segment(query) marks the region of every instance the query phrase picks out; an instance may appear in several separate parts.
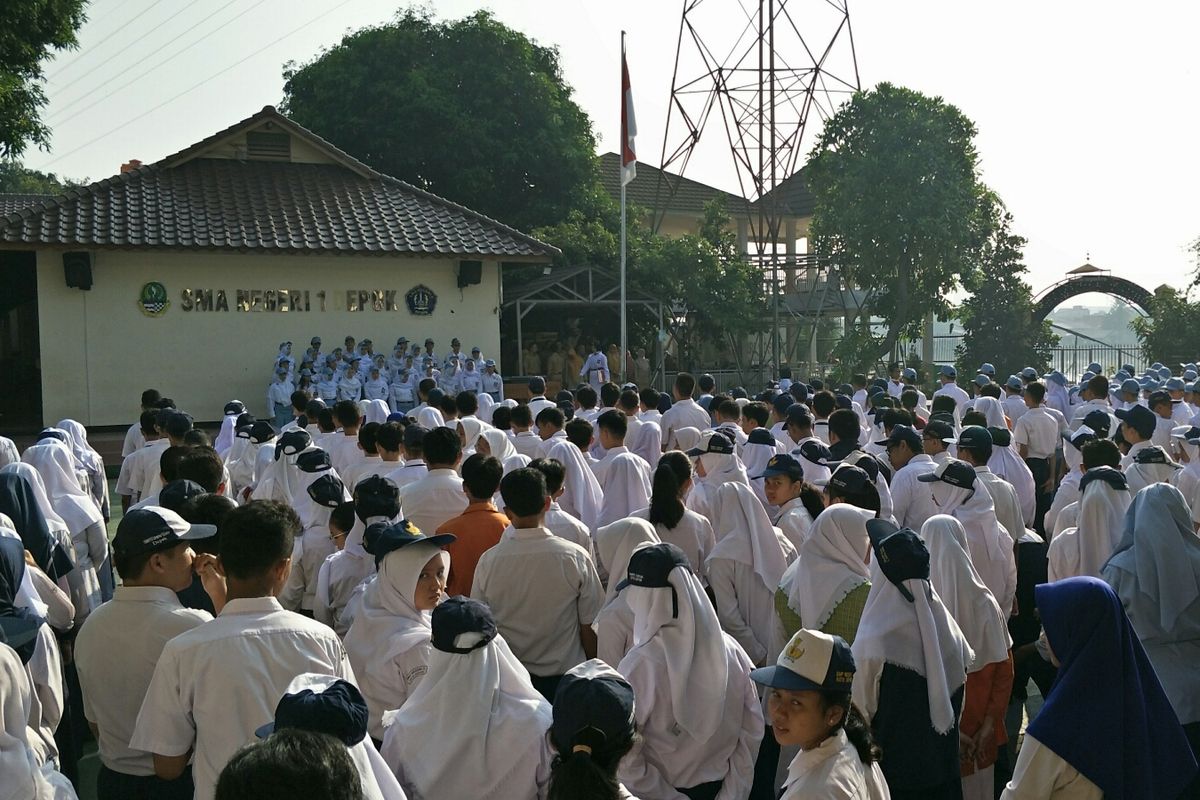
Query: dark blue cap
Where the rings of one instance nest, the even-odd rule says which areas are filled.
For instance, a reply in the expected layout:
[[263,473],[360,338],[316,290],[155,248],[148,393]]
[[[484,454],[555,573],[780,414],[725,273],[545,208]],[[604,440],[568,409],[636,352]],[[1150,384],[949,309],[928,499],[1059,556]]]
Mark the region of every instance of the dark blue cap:
[[158,498],[158,505],[178,513],[189,500],[209,493],[196,482],[185,479],[178,479],[168,483],[160,490]]
[[126,512],[122,518],[113,541],[113,549],[122,555],[135,555],[160,552],[174,547],[182,542],[211,537],[217,533],[216,526],[207,524],[190,524],[175,512],[160,506],[151,505]]
[[803,443],[794,453],[798,453],[804,459],[814,464],[821,466],[830,466],[834,460],[831,451],[822,442],[815,440],[810,440]]
[[277,729],[292,728],[328,734],[336,738],[348,747],[352,747],[363,741],[367,733],[369,712],[366,701],[358,689],[351,683],[338,679],[318,693],[307,687],[299,692],[284,694],[276,708],[274,721],[258,728],[255,735],[264,739]]
[[328,508],[336,508],[346,501],[346,491],[343,481],[334,474],[325,474],[313,481],[308,487],[307,492],[311,499],[319,505]]
[[295,429],[287,431],[280,436],[274,451],[274,458],[277,462],[283,455],[294,455],[300,453],[312,445],[312,439],[309,433],[303,429]]
[[975,468],[965,462],[957,459],[948,459],[938,465],[934,471],[920,474],[917,478],[918,481],[928,483],[941,481],[958,488],[973,490],[976,478]]
[[375,523],[366,528],[363,540],[364,550],[374,556],[377,567],[389,553],[413,544],[422,543],[443,547],[457,540],[454,534],[438,534],[426,537],[410,520],[402,520],[393,524]]
[[837,490],[844,496],[857,496],[867,491],[868,486],[874,487],[875,483],[873,478],[860,466],[844,463],[834,470],[828,479],[816,481],[820,485]]
[[399,487],[391,480],[383,476],[373,475],[358,482],[354,488],[353,493],[357,516],[363,520],[379,516],[391,518],[400,512]]
[[594,749],[619,744],[629,739],[635,728],[635,696],[631,685],[609,665],[598,659],[591,659],[569,670],[560,681],[554,697],[553,718],[550,735],[555,747],[564,758],[578,745]]
[[993,444],[997,447],[1009,447],[1011,443],[1011,432],[1006,428],[989,426],[987,429],[993,440]]
[[630,558],[626,577],[618,583],[617,589],[621,590],[629,586],[638,586],[646,588],[670,588],[669,574],[675,569],[681,567],[690,571],[690,564],[686,556],[678,546],[666,542],[654,544],[634,551]]
[[899,589],[901,593],[910,603],[915,599],[903,582],[912,579],[928,580],[930,572],[930,556],[926,545],[914,531],[908,528],[901,529],[889,520],[881,519],[867,520],[866,527],[877,562],[885,577]]
[[309,449],[299,454],[296,461],[296,465],[300,471],[310,474],[330,470],[332,466],[329,455],[324,449]]
[[251,426],[248,437],[251,442],[259,444],[269,441],[275,437],[275,432],[270,423],[264,420],[258,420]]
[[1101,437],[1106,437],[1110,434],[1111,418],[1108,412],[1101,410],[1095,410],[1088,413],[1083,419],[1082,424],[1093,430]]
[[947,444],[953,444],[969,450],[980,449],[991,449],[995,443],[992,435],[987,428],[975,425],[963,427],[957,439],[951,437],[943,438],[943,442]]
[[229,402],[224,406],[223,413],[225,415],[239,415],[245,411],[245,405],[240,401],[235,400]]
[[786,454],[779,454],[771,457],[767,464],[761,476],[752,476],[758,478],[766,478],[774,476],[785,475],[794,481],[803,479],[803,467],[795,458]]
[[1175,465],[1176,463],[1171,459],[1163,448],[1157,446],[1153,446],[1142,449],[1134,455],[1134,462],[1137,464],[1166,464]]
[[727,455],[735,453],[735,446],[733,440],[723,431],[719,430],[703,431],[698,446],[687,451],[688,456],[695,457],[708,453],[723,454]]
[[[453,596],[439,604],[432,612],[432,643],[434,648],[447,653],[466,654],[485,646],[497,635],[497,627],[490,608],[481,602],[461,596]],[[480,634],[480,639],[468,647],[459,647],[455,643],[459,636],[468,633]]]
[[748,436],[747,441],[748,444],[764,445],[775,446],[777,441],[768,429],[760,427],[752,430]]
[[1115,410],[1115,416],[1138,433],[1144,439],[1148,439],[1153,435],[1157,425],[1157,416],[1147,407],[1140,405],[1134,405],[1130,409]]
[[881,441],[875,442],[876,445],[887,446],[903,443],[909,444],[912,449],[916,451],[923,447],[922,435],[911,426],[902,424],[893,426],[891,433],[887,439]]
[[922,432],[924,437],[943,441],[954,436],[953,425],[942,420],[930,418]]
[[790,407],[796,403],[796,399],[790,394],[785,393],[777,396],[773,399],[772,404],[776,412],[780,415],[786,415]]
[[813,417],[807,406],[800,403],[791,403],[788,407],[785,413],[785,419],[787,423],[798,425],[802,427],[812,426],[813,421]]

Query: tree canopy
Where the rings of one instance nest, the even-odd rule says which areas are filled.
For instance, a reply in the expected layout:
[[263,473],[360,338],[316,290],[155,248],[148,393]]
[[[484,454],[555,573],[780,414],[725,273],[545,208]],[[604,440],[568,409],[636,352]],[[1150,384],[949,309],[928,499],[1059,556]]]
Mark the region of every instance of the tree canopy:
[[44,75],[43,63],[49,55],[49,48],[61,50],[77,46],[76,32],[86,19],[84,10],[87,0],[5,0],[0,6],[0,158],[18,157],[31,144],[46,148],[49,143],[50,130],[41,119],[41,111],[47,101],[42,85]]
[[286,65],[283,109],[290,117],[376,169],[463,204],[523,230],[562,222],[572,209],[586,208],[597,180],[594,138],[588,116],[576,103],[562,75],[557,50],[541,46],[482,11],[457,21],[435,21],[428,10],[410,9],[400,12],[392,23],[348,33],[341,42],[303,65]]
[[1150,318],[1139,317],[1130,324],[1138,338],[1144,355],[1148,361],[1157,361],[1172,365],[1194,361],[1196,357],[1196,331],[1200,331],[1200,303],[1192,302],[1187,292],[1177,290],[1168,286],[1161,286],[1155,292],[1150,302]]
[[874,292],[866,311],[884,321],[884,336],[873,336],[867,320],[847,319],[847,347],[838,355],[846,361],[870,362],[892,351],[901,334],[918,335],[920,323],[929,312],[945,314],[950,309],[946,296],[980,265],[987,224],[987,191],[979,177],[974,124],[960,110],[941,99],[883,82],[873,90],[857,93],[828,120],[809,158],[806,175],[815,203],[810,233],[816,255],[838,265],[849,283]]
[[0,160],[0,193],[57,194],[67,187],[81,185],[81,182],[66,178],[61,178],[53,173],[47,173],[27,168],[16,160]]

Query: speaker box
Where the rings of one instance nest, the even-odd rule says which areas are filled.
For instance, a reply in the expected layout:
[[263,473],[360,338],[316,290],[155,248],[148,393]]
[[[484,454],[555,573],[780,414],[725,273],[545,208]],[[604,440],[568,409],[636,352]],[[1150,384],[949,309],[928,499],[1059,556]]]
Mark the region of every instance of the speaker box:
[[82,251],[63,252],[63,264],[65,281],[68,288],[78,288],[84,290],[91,290],[93,283],[91,253]]
[[476,260],[465,260],[459,262],[457,284],[460,289],[469,285],[476,285],[481,283],[482,275],[482,261]]

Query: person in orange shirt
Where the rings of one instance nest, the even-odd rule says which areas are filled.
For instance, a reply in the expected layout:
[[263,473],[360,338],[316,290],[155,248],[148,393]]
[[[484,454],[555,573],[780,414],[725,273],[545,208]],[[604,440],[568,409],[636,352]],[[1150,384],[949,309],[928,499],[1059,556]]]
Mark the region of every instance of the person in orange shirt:
[[444,548],[451,554],[451,567],[446,591],[448,596],[470,596],[476,566],[481,555],[497,543],[510,522],[491,502],[499,486],[503,471],[501,463],[495,458],[476,453],[465,460],[462,466],[463,490],[470,502],[463,513],[446,521],[436,529],[436,534],[453,533],[458,539]]

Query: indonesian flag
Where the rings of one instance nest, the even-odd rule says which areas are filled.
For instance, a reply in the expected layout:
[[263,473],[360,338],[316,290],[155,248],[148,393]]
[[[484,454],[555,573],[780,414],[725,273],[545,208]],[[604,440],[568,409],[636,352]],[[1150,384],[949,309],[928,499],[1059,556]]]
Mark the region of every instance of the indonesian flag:
[[630,78],[623,45],[622,46],[622,93],[621,116],[621,185],[624,186],[636,177],[636,169],[635,138],[637,132]]

